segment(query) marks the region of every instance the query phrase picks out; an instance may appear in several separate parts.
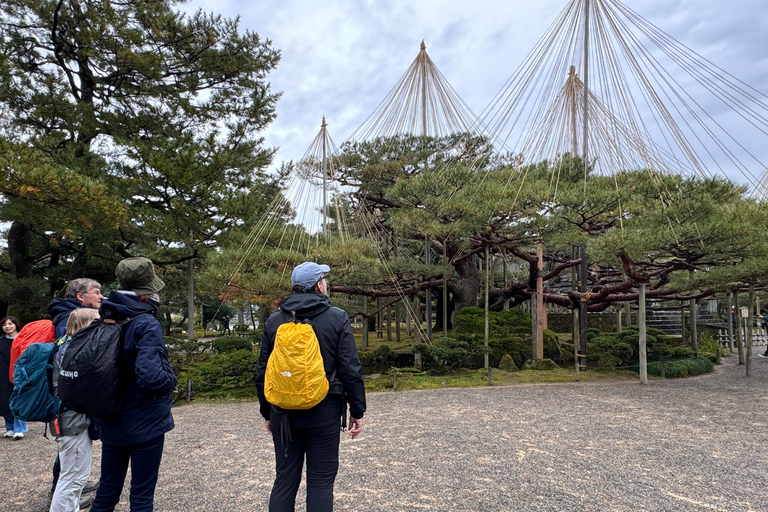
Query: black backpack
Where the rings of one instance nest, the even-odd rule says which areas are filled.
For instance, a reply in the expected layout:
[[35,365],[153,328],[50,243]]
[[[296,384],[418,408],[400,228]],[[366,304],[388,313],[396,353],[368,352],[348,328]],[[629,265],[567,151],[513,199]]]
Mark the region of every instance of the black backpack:
[[123,355],[123,339],[122,332],[125,325],[137,317],[118,321],[110,319],[98,319],[76,333],[72,338],[62,358],[58,378],[58,395],[69,409],[95,417],[106,419],[114,419],[119,415],[130,378]]

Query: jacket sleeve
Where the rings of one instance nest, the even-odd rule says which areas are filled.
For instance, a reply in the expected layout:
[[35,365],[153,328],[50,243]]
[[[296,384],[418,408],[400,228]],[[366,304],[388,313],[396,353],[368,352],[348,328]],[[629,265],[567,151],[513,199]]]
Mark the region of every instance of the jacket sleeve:
[[362,418],[366,410],[366,404],[365,389],[362,377],[362,369],[351,325],[347,314],[341,311],[344,317],[343,324],[341,330],[337,355],[337,376],[342,382],[349,403],[351,416],[358,419]]
[[159,393],[169,393],[176,387],[177,379],[168,361],[166,348],[163,339],[162,328],[158,321],[152,317],[139,317],[135,322],[137,323],[135,331],[137,337],[135,371],[137,382],[143,388]]
[[265,324],[259,357],[257,364],[256,381],[257,393],[260,405],[260,414],[268,421],[270,420],[271,410],[271,404],[266,400],[264,392],[264,382],[267,363],[274,346],[274,333],[270,328],[270,323],[268,320]]

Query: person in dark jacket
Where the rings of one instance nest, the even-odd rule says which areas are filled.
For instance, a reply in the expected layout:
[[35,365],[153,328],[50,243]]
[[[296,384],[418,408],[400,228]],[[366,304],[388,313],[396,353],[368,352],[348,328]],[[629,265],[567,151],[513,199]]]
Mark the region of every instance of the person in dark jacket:
[[[266,421],[266,429],[273,437],[276,460],[276,475],[269,502],[269,512],[282,512],[293,511],[305,458],[307,467],[307,512],[326,512],[333,510],[333,488],[339,464],[338,456],[342,415],[347,414],[343,405],[347,400],[350,407],[348,435],[354,439],[363,429],[363,416],[366,410],[365,392],[359,358],[348,315],[342,310],[333,306],[327,296],[328,286],[325,276],[330,267],[312,262],[305,262],[293,269],[292,278],[293,293],[280,303],[280,311],[270,316],[266,323],[257,369],[256,381],[261,413]],[[267,363],[272,352],[278,327],[289,320],[294,313],[298,320],[307,321],[312,325],[319,342],[324,368],[330,384],[327,397],[312,409],[286,411],[268,403],[264,395],[264,380]]]
[[177,380],[168,361],[161,325],[155,317],[159,304],[158,292],[164,287],[164,283],[155,273],[152,262],[146,258],[127,258],[118,264],[116,272],[120,290],[111,292],[99,310],[103,318],[117,321],[133,319],[123,327],[123,353],[130,377],[126,396],[119,416],[113,420],[97,419],[102,443],[101,480],[91,512],[112,512],[119,501],[129,463],[131,468],[130,508],[131,512],[152,512],[154,503],[154,494],[163,450],[165,433],[173,429],[174,424],[171,412],[172,396]]
[[64,299],[53,299],[47,309],[47,313],[51,316],[55,331],[56,339],[60,339],[66,335],[66,327],[69,315],[74,309],[85,308],[99,309],[103,298],[101,291],[101,286],[96,280],[85,278],[81,278],[68,281]]
[[17,318],[13,316],[6,316],[0,322],[0,327],[2,330],[2,336],[0,336],[0,413],[4,418],[6,431],[3,437],[16,440],[24,439],[24,435],[27,431],[27,426],[26,422],[14,417],[10,409],[10,399],[13,389],[13,383],[9,380],[11,355],[11,349],[13,341],[21,329],[21,324]]
[[[72,311],[82,308],[99,309],[103,299],[100,283],[95,280],[87,278],[78,278],[68,282],[64,298],[53,299],[47,308],[47,312],[51,318],[54,326],[56,339],[62,339],[66,334],[66,329],[69,317]],[[60,474],[60,460],[57,452],[52,471],[53,477],[51,487],[48,496],[48,509],[50,507]],[[90,505],[93,499],[92,495],[83,497],[80,503],[80,508],[85,508]],[[87,482],[83,492],[90,492],[96,490],[97,482]]]

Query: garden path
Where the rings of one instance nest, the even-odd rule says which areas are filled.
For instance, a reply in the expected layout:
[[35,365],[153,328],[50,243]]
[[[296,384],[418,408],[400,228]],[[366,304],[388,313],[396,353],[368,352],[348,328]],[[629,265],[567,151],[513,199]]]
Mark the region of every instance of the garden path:
[[[612,511],[768,511],[768,359],[754,358],[751,378],[744,377],[744,368],[729,357],[713,374],[695,378],[651,381],[646,387],[635,381],[557,384],[379,393],[370,394],[365,430],[357,440],[341,440],[341,466],[336,488],[336,511]],[[273,474],[273,451],[254,403],[194,404],[173,409],[177,428],[168,434],[156,499],[156,511],[265,511]],[[0,440],[0,502],[4,511],[43,512],[56,443],[41,436],[42,424],[34,424],[24,441]],[[128,511],[125,496],[116,511]]]

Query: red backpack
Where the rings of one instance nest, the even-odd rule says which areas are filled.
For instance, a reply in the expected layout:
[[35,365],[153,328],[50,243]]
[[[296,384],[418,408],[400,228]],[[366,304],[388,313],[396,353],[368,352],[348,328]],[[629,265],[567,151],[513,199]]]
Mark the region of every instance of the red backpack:
[[30,344],[37,343],[51,343],[56,340],[55,333],[55,329],[51,320],[38,320],[27,324],[23,327],[12,343],[11,349],[9,375],[9,379],[13,384],[13,377],[16,361],[19,357]]

